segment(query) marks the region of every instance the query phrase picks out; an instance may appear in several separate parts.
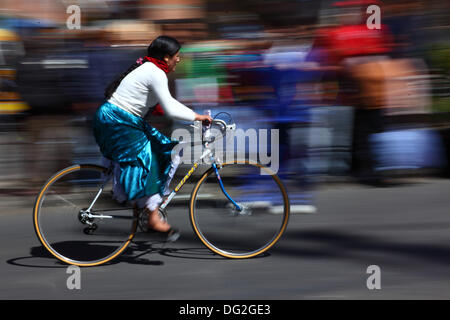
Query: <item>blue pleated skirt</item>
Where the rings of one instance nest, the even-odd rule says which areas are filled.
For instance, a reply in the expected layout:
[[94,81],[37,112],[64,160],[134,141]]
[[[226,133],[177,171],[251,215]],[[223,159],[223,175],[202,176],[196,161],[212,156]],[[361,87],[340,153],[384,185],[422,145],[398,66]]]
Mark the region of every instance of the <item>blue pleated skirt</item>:
[[171,166],[171,154],[173,147],[179,143],[177,141],[169,139],[147,123],[143,118],[134,115],[108,102],[100,106],[95,113],[93,121],[93,129],[95,138],[98,145],[103,156],[118,163],[120,167],[120,182],[126,195],[128,196],[128,200],[132,200],[152,195],[159,193],[163,194],[164,188]]

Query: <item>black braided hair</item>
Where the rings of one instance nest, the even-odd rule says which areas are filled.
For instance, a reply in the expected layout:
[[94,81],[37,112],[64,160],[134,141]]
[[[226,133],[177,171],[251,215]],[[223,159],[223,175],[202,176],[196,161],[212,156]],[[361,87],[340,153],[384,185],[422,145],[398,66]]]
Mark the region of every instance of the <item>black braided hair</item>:
[[156,59],[163,60],[166,55],[173,56],[180,50],[181,46],[179,42],[175,39],[171,37],[167,36],[160,36],[154,40],[150,45],[147,50],[148,56]]
[[[173,56],[180,50],[181,46],[179,42],[175,39],[171,37],[167,36],[160,36],[154,39],[147,49],[147,54],[148,56],[156,59],[163,60],[166,55]],[[148,60],[142,59],[141,58],[141,62],[137,61],[127,70],[123,73],[117,78],[108,85],[105,91],[104,95],[106,99],[109,99],[117,89],[123,79],[130,73]]]
[[135,62],[131,67],[114,80],[106,87],[104,95],[106,99],[112,98],[111,97],[118,87],[123,79],[130,73],[142,64],[145,60],[141,63]]

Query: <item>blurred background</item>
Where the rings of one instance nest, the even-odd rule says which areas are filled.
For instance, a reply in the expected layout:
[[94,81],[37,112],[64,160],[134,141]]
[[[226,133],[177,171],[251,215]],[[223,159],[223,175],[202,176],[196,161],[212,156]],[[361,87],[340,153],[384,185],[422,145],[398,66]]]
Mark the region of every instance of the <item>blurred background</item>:
[[[223,111],[230,112],[240,128],[280,129],[280,176],[300,190],[312,189],[319,183],[351,181],[373,186],[388,186],[405,177],[426,176],[449,177],[450,127],[450,46],[449,1],[407,1],[251,0],[38,0],[0,0],[0,195],[32,195],[56,171],[74,163],[100,163],[100,154],[92,134],[90,121],[94,112],[104,101],[103,91],[111,81],[146,53],[146,48],[155,37],[163,34],[175,37],[182,43],[181,62],[169,79],[172,95],[201,114],[204,109],[211,109],[213,114]],[[151,115],[147,120],[168,136],[179,125],[162,116]],[[365,12],[373,3],[380,8],[380,29],[369,29],[366,22],[374,14]],[[73,12],[66,13],[70,5],[80,6],[80,29],[68,29]],[[292,201],[306,203],[307,197],[294,197]]]

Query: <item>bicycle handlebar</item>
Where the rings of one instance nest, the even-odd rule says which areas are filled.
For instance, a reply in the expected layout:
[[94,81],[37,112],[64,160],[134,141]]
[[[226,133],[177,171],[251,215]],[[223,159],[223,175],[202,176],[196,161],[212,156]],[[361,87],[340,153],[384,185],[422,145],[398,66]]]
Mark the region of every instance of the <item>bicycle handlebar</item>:
[[[220,131],[225,132],[227,131],[225,130],[235,130],[236,126],[234,123],[230,125],[225,122],[225,121],[218,119],[213,119],[212,123],[208,125],[202,125],[201,129],[202,128],[206,128],[206,129],[210,128],[212,124],[217,124],[221,126]],[[194,128],[195,129],[200,129],[200,127],[191,124],[190,126]]]
[[[202,129],[202,144],[210,142],[216,142],[220,140],[227,132],[228,131],[234,131],[236,128],[236,123],[228,124],[223,120],[219,119],[213,119],[212,123],[208,125],[201,125],[200,127],[196,125],[189,125],[195,129]],[[211,127],[211,126],[215,124],[218,126],[222,136],[217,139],[219,137],[213,136],[211,137],[214,139],[210,139]],[[194,143],[196,142],[192,143],[190,143],[194,145],[201,142]]]

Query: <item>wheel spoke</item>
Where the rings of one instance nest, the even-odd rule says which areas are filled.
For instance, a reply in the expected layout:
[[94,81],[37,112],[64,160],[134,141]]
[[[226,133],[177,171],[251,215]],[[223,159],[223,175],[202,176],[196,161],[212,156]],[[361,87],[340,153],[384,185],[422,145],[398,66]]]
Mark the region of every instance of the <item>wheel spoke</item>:
[[[220,170],[220,180],[214,168],[205,173],[194,188],[190,205],[190,217],[194,231],[205,245],[217,254],[232,258],[246,258],[258,255],[266,251],[277,242],[286,228],[289,214],[289,202],[284,186],[276,175],[260,175],[262,167],[245,162],[224,164]],[[281,206],[286,209],[280,214],[276,215],[271,213],[271,207]],[[214,194],[208,199],[202,198],[201,194]]]
[[64,202],[65,202],[70,206],[74,208],[78,208],[77,205],[76,205],[72,202],[63,197],[59,194],[58,194],[54,191],[49,192],[56,197]]
[[137,222],[132,208],[125,208],[111,198],[112,181],[105,180],[106,168],[93,165],[83,165],[70,167],[61,171],[53,176],[46,184],[37,199],[34,212],[34,219],[35,229],[39,239],[45,248],[57,258],[67,263],[83,266],[97,265],[110,261],[119,255],[130,243],[136,229]]

